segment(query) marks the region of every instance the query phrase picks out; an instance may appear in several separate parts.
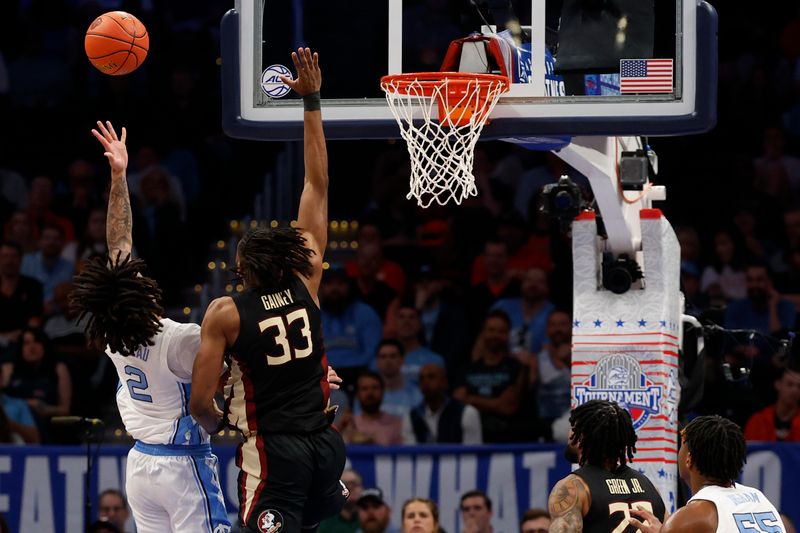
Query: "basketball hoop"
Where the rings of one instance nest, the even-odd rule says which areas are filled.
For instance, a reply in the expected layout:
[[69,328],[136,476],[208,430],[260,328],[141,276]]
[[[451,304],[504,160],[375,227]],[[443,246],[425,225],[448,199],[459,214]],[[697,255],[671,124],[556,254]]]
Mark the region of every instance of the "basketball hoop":
[[410,191],[406,198],[416,197],[419,206],[428,207],[434,201],[443,206],[452,198],[458,205],[467,197],[477,195],[473,170],[474,149],[481,132],[501,94],[509,89],[508,77],[498,75],[456,72],[430,72],[390,75],[382,77],[381,82],[388,104],[400,127],[402,139],[406,140],[411,161]]

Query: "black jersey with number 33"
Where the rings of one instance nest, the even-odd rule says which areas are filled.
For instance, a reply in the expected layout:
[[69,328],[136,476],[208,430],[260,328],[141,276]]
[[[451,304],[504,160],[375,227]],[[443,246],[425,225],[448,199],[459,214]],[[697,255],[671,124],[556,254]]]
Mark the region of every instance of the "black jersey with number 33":
[[648,478],[632,468],[625,466],[612,473],[602,468],[591,466],[585,466],[573,472],[589,486],[591,497],[591,504],[588,512],[583,519],[583,533],[633,533],[637,530],[628,524],[631,509],[640,506],[650,511],[663,522],[665,507],[660,494]]
[[324,412],[328,399],[327,367],[319,308],[300,279],[294,276],[288,283],[265,288],[247,289],[232,296],[240,317],[239,335],[225,358],[230,368],[230,375],[225,386],[225,403],[228,422],[248,436],[254,433],[308,433],[318,431],[329,425]]

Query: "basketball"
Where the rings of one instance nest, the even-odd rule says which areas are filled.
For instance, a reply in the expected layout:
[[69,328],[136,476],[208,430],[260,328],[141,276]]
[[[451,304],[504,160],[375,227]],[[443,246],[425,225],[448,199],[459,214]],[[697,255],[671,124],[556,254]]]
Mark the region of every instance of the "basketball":
[[85,40],[85,50],[88,58],[93,65],[104,74],[113,75],[123,75],[133,72],[142,64],[147,56],[149,47],[149,36],[144,24],[134,16],[128,13],[120,11],[112,11],[95,18],[86,33]]

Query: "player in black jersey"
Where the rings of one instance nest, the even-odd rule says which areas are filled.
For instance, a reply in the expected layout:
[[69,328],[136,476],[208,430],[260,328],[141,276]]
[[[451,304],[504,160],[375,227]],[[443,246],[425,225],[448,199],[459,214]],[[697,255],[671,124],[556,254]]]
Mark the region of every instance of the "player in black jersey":
[[297,80],[282,79],[304,99],[304,138],[305,176],[296,228],[261,229],[250,232],[240,241],[237,251],[237,266],[247,288],[243,292],[211,301],[202,324],[200,348],[194,366],[190,409],[193,416],[211,433],[223,427],[223,416],[213,402],[224,357],[231,372],[224,386],[225,422],[241,431],[245,441],[238,447],[240,521],[244,531],[266,533],[314,531],[319,521],[340,511],[347,495],[339,481],[345,462],[345,447],[342,438],[329,422],[327,368],[317,293],[322,274],[322,255],[326,247],[328,190],[327,155],[321,117],[319,93],[321,78],[317,55],[305,47],[292,54],[298,75]]
[[552,519],[550,533],[607,533],[611,532],[632,533],[637,529],[628,523],[631,509],[645,508],[663,520],[665,508],[662,498],[649,479],[626,464],[633,459],[637,439],[630,414],[615,403],[602,400],[591,400],[575,409],[570,416],[571,432],[565,453],[568,460],[579,463],[580,468],[558,482],[549,496],[549,508]]

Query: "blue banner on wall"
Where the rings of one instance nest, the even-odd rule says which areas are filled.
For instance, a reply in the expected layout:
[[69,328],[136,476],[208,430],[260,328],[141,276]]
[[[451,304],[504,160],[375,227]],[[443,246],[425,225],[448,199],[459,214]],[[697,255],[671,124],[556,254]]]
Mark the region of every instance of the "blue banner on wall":
[[[411,496],[430,497],[439,502],[442,527],[449,532],[459,532],[458,512],[459,494],[476,487],[487,492],[494,503],[494,524],[496,533],[517,533],[519,516],[530,507],[546,507],[547,497],[553,484],[571,470],[560,445],[537,445],[533,446],[428,446],[381,448],[352,446],[348,450],[349,463],[363,475],[365,486],[380,486],[393,510],[393,523],[399,525],[399,511],[403,501]],[[86,470],[85,451],[79,447],[0,447],[0,511],[6,519],[12,531],[46,533],[82,533],[84,520],[84,477]],[[800,523],[800,483],[800,444],[750,445],[747,464],[742,477],[742,483],[760,488],[777,507],[788,514],[796,523]],[[92,477],[92,498],[96,498],[97,489],[118,488],[124,490],[124,473],[128,448],[119,445],[100,448]],[[238,508],[236,497],[237,470],[232,445],[214,449],[220,460],[220,477],[229,512],[234,516]],[[668,508],[675,502],[666,502]]]

